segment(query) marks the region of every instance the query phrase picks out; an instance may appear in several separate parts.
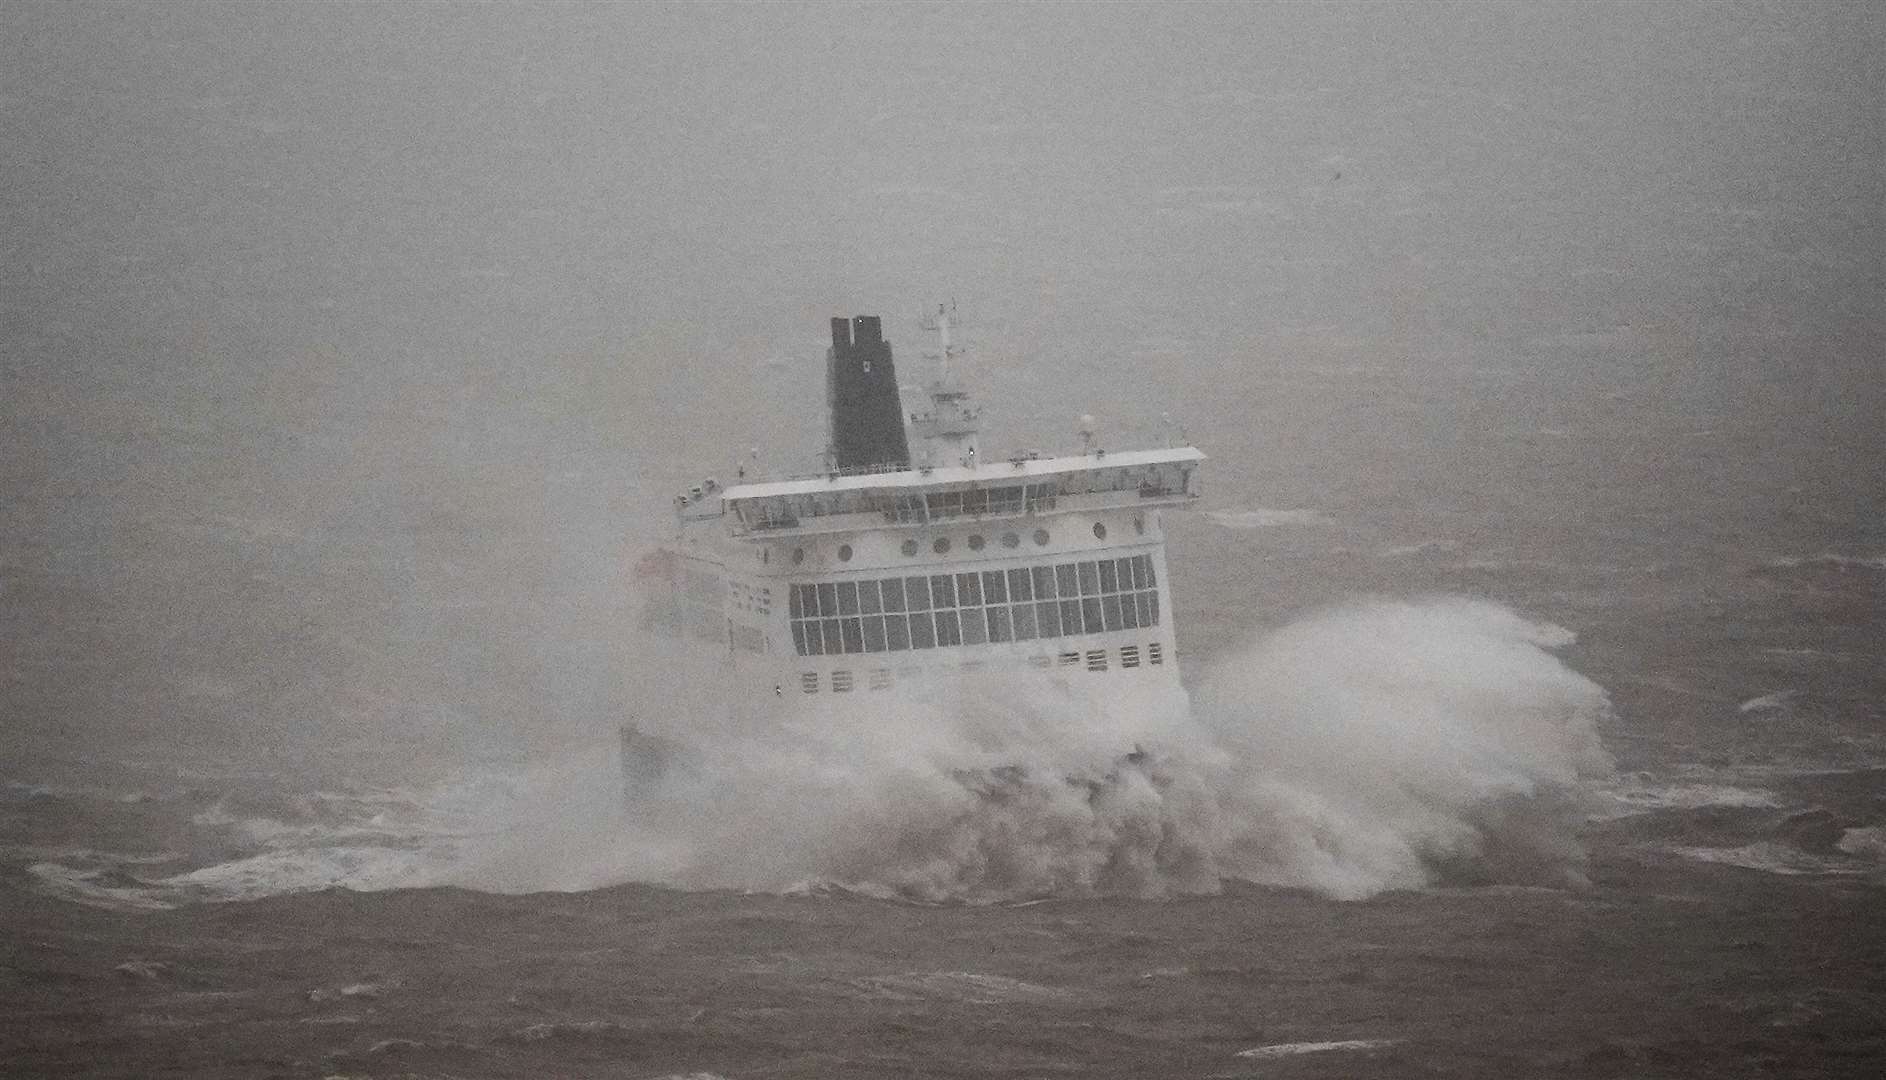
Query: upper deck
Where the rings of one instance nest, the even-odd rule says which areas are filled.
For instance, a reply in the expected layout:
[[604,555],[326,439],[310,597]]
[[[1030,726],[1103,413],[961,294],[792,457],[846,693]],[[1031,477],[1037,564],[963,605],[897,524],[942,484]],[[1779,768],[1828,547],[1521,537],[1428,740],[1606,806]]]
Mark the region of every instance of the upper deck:
[[1048,457],[1020,457],[995,463],[842,474],[740,484],[718,492],[719,510],[730,536],[754,539],[916,526],[942,521],[979,520],[1135,506],[1179,505],[1198,498],[1197,471],[1205,455],[1192,446]]

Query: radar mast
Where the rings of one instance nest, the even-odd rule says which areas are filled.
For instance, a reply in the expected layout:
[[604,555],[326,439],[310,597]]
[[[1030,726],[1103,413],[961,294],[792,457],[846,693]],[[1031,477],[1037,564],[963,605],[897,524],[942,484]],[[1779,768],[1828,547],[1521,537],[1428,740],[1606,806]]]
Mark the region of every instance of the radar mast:
[[938,304],[936,312],[920,321],[920,328],[937,333],[938,349],[924,356],[936,362],[936,377],[927,388],[928,405],[924,411],[911,415],[911,430],[921,445],[918,461],[926,467],[947,466],[976,466],[979,447],[980,411],[969,402],[967,393],[953,378],[950,362],[962,352],[951,343],[950,332],[956,318],[956,304]]

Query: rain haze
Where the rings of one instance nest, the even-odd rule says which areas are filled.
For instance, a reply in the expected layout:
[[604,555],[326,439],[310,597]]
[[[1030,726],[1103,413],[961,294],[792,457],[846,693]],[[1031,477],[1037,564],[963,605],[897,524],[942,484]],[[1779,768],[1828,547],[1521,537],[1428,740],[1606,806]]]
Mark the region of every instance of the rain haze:
[[[0,898],[27,931],[2,934],[0,1074],[742,1075],[1002,1075],[1070,1069],[1098,1075],[1877,1075],[1886,820],[1886,12],[1868,4],[455,5],[8,3],[0,20]],[[674,531],[672,494],[706,478],[807,471],[825,445],[827,320],[880,314],[907,387],[924,379],[922,315],[948,300],[961,312],[959,374],[985,407],[988,451],[1077,451],[1083,413],[1108,448],[1190,441],[1209,454],[1199,506],[1165,514],[1172,618],[1189,705],[1183,716],[1101,718],[997,691],[724,741],[703,785],[648,828],[625,818],[613,754],[618,724],[661,710],[671,731],[708,725],[638,637],[637,560]],[[1099,734],[1171,750],[1143,790],[1068,789]],[[1005,799],[960,778],[1021,754],[1052,779]],[[448,925],[489,946],[457,953]]]

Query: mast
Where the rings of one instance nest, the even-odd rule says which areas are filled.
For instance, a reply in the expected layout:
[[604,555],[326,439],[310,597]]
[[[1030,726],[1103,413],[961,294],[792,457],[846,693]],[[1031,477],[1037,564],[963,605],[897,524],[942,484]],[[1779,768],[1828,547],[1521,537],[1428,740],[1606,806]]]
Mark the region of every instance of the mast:
[[976,466],[979,447],[980,411],[969,402],[967,392],[953,378],[950,361],[961,352],[951,344],[950,331],[956,314],[954,301],[948,304],[939,304],[936,313],[921,320],[920,327],[938,334],[938,351],[925,355],[936,362],[937,376],[927,389],[928,409],[912,416],[911,429],[921,447],[919,462],[927,466]]

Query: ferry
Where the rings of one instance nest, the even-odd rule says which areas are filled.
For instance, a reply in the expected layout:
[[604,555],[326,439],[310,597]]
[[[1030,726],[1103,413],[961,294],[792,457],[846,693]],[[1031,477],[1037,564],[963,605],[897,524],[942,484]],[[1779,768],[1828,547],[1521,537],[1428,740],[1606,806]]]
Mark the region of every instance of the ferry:
[[[833,317],[824,368],[830,434],[819,474],[767,479],[742,475],[728,486],[708,477],[674,497],[676,537],[639,559],[635,575],[644,597],[643,629],[670,644],[658,660],[664,677],[680,672],[690,714],[763,724],[905,688],[931,697],[977,672],[1004,673],[1090,700],[1141,701],[1181,692],[1161,511],[1197,501],[1203,453],[1188,444],[1123,450],[1102,448],[1084,416],[1080,452],[1049,456],[1030,450],[991,457],[980,446],[981,412],[951,371],[960,349],[951,342],[954,306],[943,306],[921,324],[938,335],[932,376],[919,409],[905,413],[892,348],[878,316]],[[637,716],[622,728],[624,771],[631,782],[658,774],[688,734]]]

